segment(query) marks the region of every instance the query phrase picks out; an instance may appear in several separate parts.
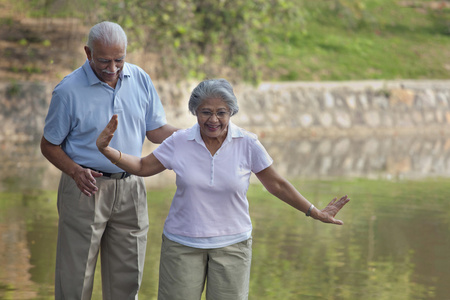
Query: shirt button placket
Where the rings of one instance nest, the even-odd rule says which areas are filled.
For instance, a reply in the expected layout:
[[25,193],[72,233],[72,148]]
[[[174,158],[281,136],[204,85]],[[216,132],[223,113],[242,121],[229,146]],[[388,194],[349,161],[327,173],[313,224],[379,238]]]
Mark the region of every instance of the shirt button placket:
[[211,162],[211,170],[210,177],[211,175],[210,181],[210,185],[213,185],[214,183],[214,164],[215,160],[213,155]]

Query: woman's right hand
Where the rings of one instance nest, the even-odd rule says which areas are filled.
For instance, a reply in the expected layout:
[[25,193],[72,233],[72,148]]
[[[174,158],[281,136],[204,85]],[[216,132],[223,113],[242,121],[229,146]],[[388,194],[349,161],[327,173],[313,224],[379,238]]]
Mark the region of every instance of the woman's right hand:
[[97,139],[96,144],[99,151],[103,153],[105,149],[109,144],[113,137],[116,130],[118,126],[118,115],[116,114],[114,115],[113,115],[111,119],[105,128],[101,133]]

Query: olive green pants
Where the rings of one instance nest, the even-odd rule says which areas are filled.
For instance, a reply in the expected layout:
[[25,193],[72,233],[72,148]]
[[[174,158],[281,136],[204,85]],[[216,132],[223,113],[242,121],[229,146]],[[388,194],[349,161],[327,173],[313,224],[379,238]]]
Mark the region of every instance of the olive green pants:
[[95,269],[99,251],[101,256],[102,289],[103,299],[112,300],[127,300],[136,299],[142,279],[146,247],[148,226],[148,215],[145,185],[143,179],[136,176],[132,176],[122,179],[112,179],[105,177],[96,178],[98,190],[93,196],[89,197],[80,192],[73,179],[67,175],[63,173],[58,190],[58,210],[59,216],[55,284],[55,300],[86,300],[91,299]]
[[201,249],[185,246],[167,239],[163,234],[163,240],[161,248],[158,300],[200,300],[206,282],[206,299],[219,300],[243,300],[248,299],[250,273],[252,250],[252,238],[245,241],[221,248],[213,249]]

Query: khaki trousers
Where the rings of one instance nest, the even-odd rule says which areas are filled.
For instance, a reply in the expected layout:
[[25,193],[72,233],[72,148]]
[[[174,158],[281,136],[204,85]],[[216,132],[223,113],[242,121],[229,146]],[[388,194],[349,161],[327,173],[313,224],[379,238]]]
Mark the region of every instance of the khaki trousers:
[[252,252],[252,238],[245,241],[221,248],[215,249],[201,249],[188,247],[172,241],[163,236],[161,251],[159,283],[158,300],[200,300],[206,282],[206,299],[217,300],[248,300],[250,272]]
[[61,179],[58,191],[58,210],[59,216],[55,282],[55,300],[91,300],[96,262],[100,250],[101,255],[102,291],[103,299],[112,300],[138,299],[138,293],[142,278],[146,248],[148,225],[148,217],[146,193],[143,178],[132,176],[122,179],[112,179],[105,177],[96,178],[98,189],[95,195],[88,197],[80,191],[71,177],[63,173]]

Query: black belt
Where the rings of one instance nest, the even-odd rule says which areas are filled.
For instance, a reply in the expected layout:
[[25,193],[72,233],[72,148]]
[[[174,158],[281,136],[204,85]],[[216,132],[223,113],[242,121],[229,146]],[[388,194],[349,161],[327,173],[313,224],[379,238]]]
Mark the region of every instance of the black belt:
[[123,179],[128,177],[133,174],[127,172],[111,173],[105,172],[88,167],[81,165],[80,165],[81,167],[90,169],[92,170],[103,174],[103,176],[114,179]]

